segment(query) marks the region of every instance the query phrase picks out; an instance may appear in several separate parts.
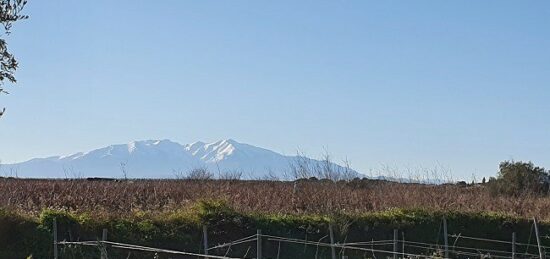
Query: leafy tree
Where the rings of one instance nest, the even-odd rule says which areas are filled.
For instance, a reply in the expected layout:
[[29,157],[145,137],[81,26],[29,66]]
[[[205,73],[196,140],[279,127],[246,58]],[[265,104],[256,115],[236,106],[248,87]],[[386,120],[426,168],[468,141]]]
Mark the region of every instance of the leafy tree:
[[531,194],[539,195],[548,193],[549,187],[549,177],[548,173],[544,168],[536,166],[531,162],[525,162],[505,161],[500,164],[500,170],[496,179],[492,177],[489,181],[489,188],[493,194],[503,194],[516,196],[525,195],[533,195]]
[[[28,16],[20,14],[27,2],[27,0],[0,0],[0,23],[2,24],[4,31],[4,35],[8,35],[11,30],[12,24],[17,21],[28,18]],[[0,94],[7,93],[4,89],[4,84],[6,80],[12,83],[17,82],[14,74],[18,66],[18,63],[14,56],[8,51],[6,39],[0,37]],[[0,118],[4,113],[6,108],[2,108],[0,112]]]

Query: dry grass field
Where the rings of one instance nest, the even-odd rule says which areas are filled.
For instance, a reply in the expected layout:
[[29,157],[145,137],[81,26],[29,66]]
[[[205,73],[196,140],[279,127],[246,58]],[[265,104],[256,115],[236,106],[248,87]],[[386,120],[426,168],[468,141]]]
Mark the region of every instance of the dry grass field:
[[74,212],[87,212],[116,217],[134,214],[140,212],[155,214],[178,210],[204,199],[219,199],[224,200],[239,212],[256,213],[313,214],[319,215],[337,213],[359,214],[396,208],[411,209],[422,209],[430,211],[491,212],[520,217],[536,216],[543,220],[550,220],[550,198],[529,196],[520,197],[504,196],[492,196],[485,186],[435,185],[409,184],[370,180],[333,183],[329,181],[308,180],[290,182],[272,181],[185,180],[145,180],[123,181],[57,180],[8,179],[3,177],[0,181],[0,207],[30,215],[38,215],[44,208],[59,209]]

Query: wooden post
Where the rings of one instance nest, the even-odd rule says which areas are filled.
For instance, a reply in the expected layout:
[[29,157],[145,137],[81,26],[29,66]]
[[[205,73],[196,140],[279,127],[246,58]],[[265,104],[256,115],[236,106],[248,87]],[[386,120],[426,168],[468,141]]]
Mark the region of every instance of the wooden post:
[[332,223],[330,223],[329,226],[329,231],[331,246],[331,251],[332,259],[336,259],[336,253],[334,244],[335,244],[334,240],[334,236]]
[[54,255],[54,259],[58,259],[58,250],[57,233],[57,222],[55,217],[53,220],[53,237]]
[[[104,243],[102,243],[101,255],[101,259],[107,259],[108,257],[107,258],[106,244]],[[102,241],[107,241],[108,230],[107,229],[103,229],[102,234]]]
[[447,225],[447,221],[445,217],[443,219],[443,225],[444,229],[443,227],[444,241],[444,254],[445,258],[449,258],[448,245],[448,236]]
[[512,234],[512,256],[511,254],[512,259],[515,259],[516,249],[516,234],[514,231]]
[[[207,227],[205,224],[203,227],[203,237],[204,253],[206,255],[208,255],[208,240]],[[207,258],[206,256],[205,258]]]
[[539,232],[538,227],[537,221],[535,217],[533,217],[534,227],[536,236],[537,244],[539,252],[539,255],[540,259],[544,259],[544,253],[543,249],[541,245]]
[[397,259],[398,241],[398,230],[396,229],[394,229],[393,234],[393,259]]
[[257,259],[262,259],[262,233],[261,229],[258,229],[257,232]]
[[404,259],[405,257],[405,234],[403,230],[402,232],[402,258]]

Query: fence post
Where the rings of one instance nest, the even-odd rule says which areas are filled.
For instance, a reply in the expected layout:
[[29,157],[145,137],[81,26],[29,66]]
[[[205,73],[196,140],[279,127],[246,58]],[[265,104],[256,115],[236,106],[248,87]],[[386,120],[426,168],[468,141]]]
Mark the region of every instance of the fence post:
[[540,259],[544,259],[544,253],[543,249],[541,245],[539,232],[538,227],[537,221],[535,217],[533,217],[534,227],[536,236],[537,244],[539,252],[539,255]]
[[262,233],[261,229],[258,229],[257,232],[257,259],[262,259]]
[[402,258],[404,259],[405,257],[405,234],[403,230],[402,232]]
[[398,231],[399,230],[395,229],[393,231],[393,259],[397,259],[398,241]]
[[[208,255],[208,240],[207,227],[205,224],[203,227],[203,237],[204,253],[206,255]],[[205,258],[207,258],[206,256]]]
[[332,223],[330,223],[329,226],[329,233],[331,245],[331,257],[332,259],[336,259],[336,253],[334,243],[335,245],[334,239],[334,235]]
[[[107,252],[105,243],[102,243],[101,255],[101,259],[107,259]],[[107,241],[108,230],[104,228],[102,232],[102,241]]]
[[58,259],[58,250],[57,233],[57,223],[56,218],[53,218],[53,237],[54,255],[54,259]]
[[512,259],[515,259],[516,247],[516,234],[514,231],[512,234],[512,256],[511,254]]
[[444,242],[444,250],[445,248],[444,254],[445,258],[449,258],[448,245],[448,236],[447,225],[447,221],[445,217],[443,219]]

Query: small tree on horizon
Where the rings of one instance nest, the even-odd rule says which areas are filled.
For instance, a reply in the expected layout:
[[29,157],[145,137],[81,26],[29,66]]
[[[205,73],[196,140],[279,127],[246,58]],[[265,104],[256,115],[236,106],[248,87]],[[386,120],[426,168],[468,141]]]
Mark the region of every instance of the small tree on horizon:
[[[20,13],[26,4],[28,0],[0,0],[0,22],[4,29],[4,36],[10,34],[12,26],[14,22],[29,18],[25,15],[20,15]],[[0,37],[0,94],[8,94],[4,87],[6,80],[12,83],[16,83],[15,72],[18,67],[18,63],[14,56],[8,51],[6,39]],[[5,108],[1,107],[0,110],[0,118],[5,112]]]
[[489,188],[493,194],[503,194],[516,196],[525,195],[536,195],[547,194],[549,189],[549,173],[542,167],[535,166],[532,162],[510,161],[505,161],[500,163],[500,169],[496,179],[492,177],[489,181]]

